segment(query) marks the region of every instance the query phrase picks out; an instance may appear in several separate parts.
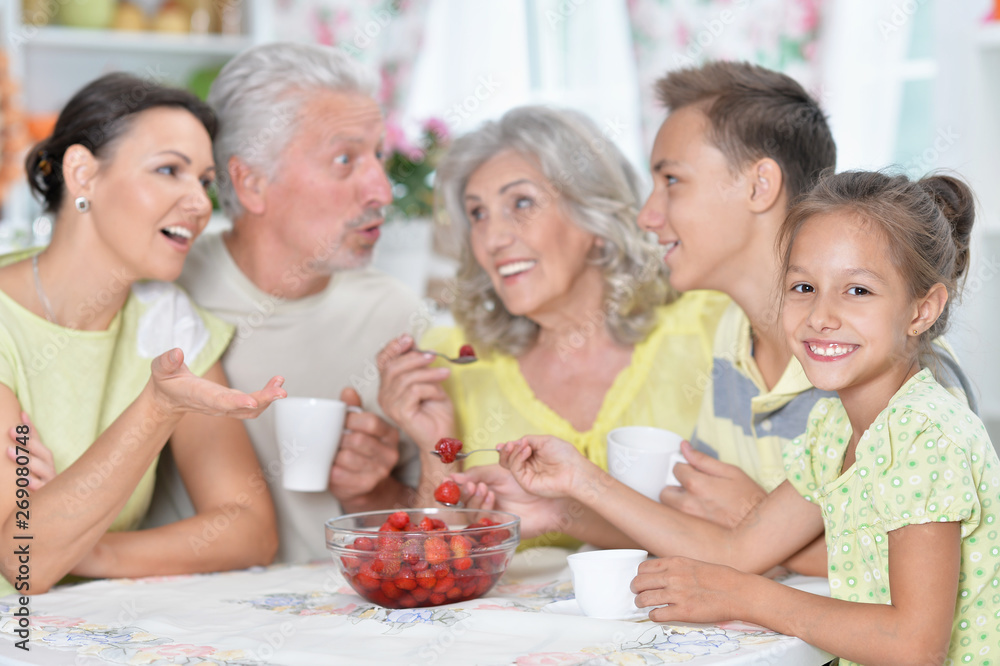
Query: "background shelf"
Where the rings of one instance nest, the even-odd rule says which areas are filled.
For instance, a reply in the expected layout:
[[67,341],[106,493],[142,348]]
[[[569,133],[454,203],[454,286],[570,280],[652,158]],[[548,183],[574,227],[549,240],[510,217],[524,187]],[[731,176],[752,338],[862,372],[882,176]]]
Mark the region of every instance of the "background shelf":
[[26,39],[23,48],[29,50],[44,49],[54,51],[89,51],[110,52],[125,51],[135,54],[188,54],[206,56],[218,55],[231,56],[254,44],[251,37],[239,35],[192,35],[143,31],[126,31],[83,29],[55,26],[38,27],[34,36]]

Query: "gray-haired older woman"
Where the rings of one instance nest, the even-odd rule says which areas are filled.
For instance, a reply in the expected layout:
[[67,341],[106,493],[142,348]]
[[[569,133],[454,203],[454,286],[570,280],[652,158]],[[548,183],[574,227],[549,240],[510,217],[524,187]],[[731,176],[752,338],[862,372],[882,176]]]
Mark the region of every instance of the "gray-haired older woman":
[[[589,459],[606,469],[606,434],[622,425],[655,425],[688,436],[694,428],[705,377],[710,370],[713,333],[727,299],[713,292],[695,292],[679,297],[668,288],[660,255],[635,224],[641,198],[638,176],[623,155],[588,117],[576,112],[535,106],[518,108],[455,141],[435,175],[438,198],[452,224],[464,237],[453,312],[459,327],[429,330],[420,346],[455,356],[462,344],[472,344],[480,361],[450,368],[430,355],[419,352],[407,336],[390,343],[381,354],[382,381],[379,399],[384,411],[418,443],[424,459],[420,493],[425,500],[444,475],[455,470],[429,454],[440,437],[458,437],[467,450],[488,448],[530,433],[549,433],[571,442]],[[466,467],[496,462],[486,453],[465,460]]]

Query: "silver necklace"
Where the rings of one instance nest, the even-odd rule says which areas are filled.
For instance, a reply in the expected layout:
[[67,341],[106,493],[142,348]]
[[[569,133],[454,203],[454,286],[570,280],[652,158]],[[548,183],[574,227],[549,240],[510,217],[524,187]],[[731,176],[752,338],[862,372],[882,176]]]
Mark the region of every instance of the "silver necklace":
[[32,263],[34,278],[34,282],[37,294],[45,310],[47,320],[54,324],[59,325],[57,320],[54,314],[49,300],[42,287],[39,274],[38,261],[38,253],[32,257]]

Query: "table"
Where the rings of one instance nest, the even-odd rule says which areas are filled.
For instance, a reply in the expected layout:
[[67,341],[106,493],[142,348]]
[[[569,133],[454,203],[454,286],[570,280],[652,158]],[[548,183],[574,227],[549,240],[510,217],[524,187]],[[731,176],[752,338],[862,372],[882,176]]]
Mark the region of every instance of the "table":
[[[717,625],[659,624],[648,621],[599,620],[555,611],[572,604],[572,584],[563,549],[535,549],[518,553],[499,585],[484,597],[467,602],[427,609],[393,610],[375,606],[353,593],[332,562],[276,566],[216,574],[105,580],[62,587],[31,599],[30,653],[16,648],[15,596],[0,598],[0,663],[86,666],[115,664],[229,666],[360,664],[570,666],[684,663],[694,665],[819,665],[832,657],[799,640],[736,621]],[[782,582],[828,595],[825,579],[796,577]]]

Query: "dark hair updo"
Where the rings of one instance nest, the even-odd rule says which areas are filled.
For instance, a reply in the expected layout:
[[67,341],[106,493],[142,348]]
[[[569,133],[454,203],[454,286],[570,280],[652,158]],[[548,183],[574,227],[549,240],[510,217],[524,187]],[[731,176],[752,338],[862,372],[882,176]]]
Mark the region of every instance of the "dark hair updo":
[[60,113],[52,135],[32,148],[26,157],[25,168],[30,188],[40,200],[44,201],[46,212],[57,212],[61,206],[64,194],[62,164],[66,150],[72,145],[79,144],[85,147],[98,158],[106,157],[112,145],[128,128],[132,116],[145,110],[161,107],[174,107],[187,110],[199,120],[213,140],[217,129],[217,120],[211,108],[194,95],[186,91],[160,85],[154,81],[119,72],[105,75],[89,83],[72,97]]

